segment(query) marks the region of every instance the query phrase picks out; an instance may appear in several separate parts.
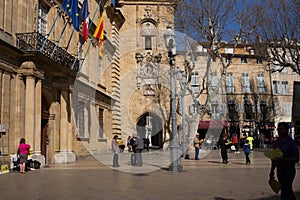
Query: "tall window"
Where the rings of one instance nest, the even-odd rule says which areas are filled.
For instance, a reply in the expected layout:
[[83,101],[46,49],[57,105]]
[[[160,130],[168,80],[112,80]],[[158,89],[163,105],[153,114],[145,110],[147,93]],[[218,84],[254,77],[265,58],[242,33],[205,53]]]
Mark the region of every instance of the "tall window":
[[250,82],[249,78],[248,73],[242,73],[242,89],[243,93],[250,93]]
[[292,112],[292,102],[283,102],[283,111],[284,109],[283,113],[284,111],[284,116],[291,116]]
[[232,56],[231,55],[227,55],[226,57],[226,61],[227,63],[231,63],[232,61]]
[[260,104],[260,109],[262,117],[262,120],[265,121],[267,117],[268,111],[267,105],[265,101],[261,101]]
[[229,100],[228,103],[228,117],[230,121],[238,121],[238,114],[236,110],[236,105],[234,100]]
[[44,5],[40,3],[39,2],[38,15],[38,32],[44,35],[46,35],[47,22],[47,18],[48,8]]
[[282,94],[289,94],[289,92],[288,81],[283,81],[281,82],[282,86],[281,84]]
[[275,102],[274,108],[275,110],[275,115],[278,116],[280,115],[280,106],[279,102]]
[[273,81],[273,93],[276,94],[280,94],[280,81]]
[[259,73],[257,76],[258,91],[260,93],[266,93],[266,87],[263,73]]
[[104,117],[104,109],[100,108],[99,109],[99,138],[103,138],[104,137],[104,133],[103,129],[104,127],[104,119],[103,121]]
[[247,57],[241,57],[241,63],[247,63],[248,61],[247,62]]
[[232,73],[228,73],[227,75],[226,73],[226,91],[229,93],[233,93],[234,91],[234,80],[233,75]]
[[262,58],[257,58],[256,61],[257,64],[263,64]]
[[249,102],[245,102],[244,106],[245,114],[245,120],[249,121],[253,119],[253,105],[248,101]]
[[198,93],[200,92],[199,83],[199,77],[198,72],[191,72],[191,88],[193,93]]
[[219,105],[217,101],[212,101],[211,106],[211,111],[212,117],[213,119],[217,119],[219,116]]
[[211,87],[214,91],[217,87],[218,85],[218,78],[216,73],[213,73],[211,76]]
[[79,135],[80,137],[84,137],[84,133],[85,129],[84,124],[84,114],[85,106],[84,102],[79,102],[78,109],[77,128],[78,126]]

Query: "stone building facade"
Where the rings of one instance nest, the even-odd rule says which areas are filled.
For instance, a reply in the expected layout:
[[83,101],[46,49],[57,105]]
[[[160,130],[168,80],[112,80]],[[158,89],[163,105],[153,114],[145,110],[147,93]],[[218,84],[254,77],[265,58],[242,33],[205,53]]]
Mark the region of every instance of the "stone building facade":
[[[65,163],[74,162],[77,156],[85,155],[99,147],[109,145],[107,141],[111,138],[120,123],[113,127],[114,115],[120,115],[113,112],[114,92],[113,78],[118,70],[119,60],[118,32],[123,23],[124,19],[120,12],[108,1],[89,0],[89,42],[84,42],[81,31],[74,31],[70,17],[61,8],[62,0],[30,0],[17,3],[13,1],[1,1],[0,9],[0,38],[0,124],[6,128],[1,138],[2,150],[4,154],[12,154],[16,152],[21,137],[25,137],[27,143],[31,145],[32,157],[41,161],[42,165],[49,163]],[[105,17],[105,57],[99,58],[98,42],[92,37],[102,12]],[[84,1],[79,0],[79,9]],[[108,67],[112,63],[113,67]],[[95,123],[91,123],[91,118]]]
[[227,103],[225,111],[227,117],[226,118],[229,123],[229,132],[231,135],[234,133],[251,135],[255,137],[262,133],[269,138],[273,136],[274,126],[273,92],[272,89],[271,72],[267,62],[263,60],[263,58],[256,54],[254,49],[248,44],[240,44],[234,49],[229,46],[224,48],[223,54],[226,63],[230,62],[231,63],[227,70],[225,88],[227,100]]
[[[174,16],[172,12],[174,8],[170,1],[154,0],[139,1],[133,0],[121,0],[117,2],[126,20],[120,31],[120,107],[121,113],[120,117],[122,122],[121,128],[124,139],[136,131],[143,138],[149,137],[152,147],[160,148],[168,136],[165,124],[170,110],[169,99],[170,90],[169,89],[169,76],[168,71],[170,67],[168,62],[168,58],[163,35],[169,22],[174,29]],[[157,97],[160,93],[160,98]]]
[[[300,79],[299,75],[294,72],[289,68],[285,68],[281,71],[275,71],[279,68],[271,65],[271,69],[273,72],[271,75],[272,82],[272,86],[274,101],[274,111],[275,124],[281,121],[291,123],[291,127],[290,131],[292,136],[293,136],[295,132],[294,127],[299,127],[299,123],[300,122],[296,123],[296,118],[299,119],[297,112],[297,107],[298,107],[294,98],[298,98],[298,89],[296,89]],[[294,118],[292,117],[294,112]],[[277,134],[277,131],[274,132]],[[299,136],[299,130],[298,133]]]

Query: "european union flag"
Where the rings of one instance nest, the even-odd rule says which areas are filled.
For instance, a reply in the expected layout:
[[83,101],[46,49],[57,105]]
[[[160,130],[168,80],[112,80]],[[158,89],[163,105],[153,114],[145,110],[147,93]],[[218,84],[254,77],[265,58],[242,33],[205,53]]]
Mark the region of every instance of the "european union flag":
[[65,12],[71,17],[73,26],[74,26],[75,30],[79,31],[79,22],[78,5],[78,0],[64,0],[63,4],[62,2],[62,7]]

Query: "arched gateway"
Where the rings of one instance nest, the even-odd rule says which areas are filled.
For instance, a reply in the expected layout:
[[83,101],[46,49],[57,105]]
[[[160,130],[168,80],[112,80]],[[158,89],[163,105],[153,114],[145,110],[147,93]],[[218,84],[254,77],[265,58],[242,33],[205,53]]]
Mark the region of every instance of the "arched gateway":
[[164,147],[163,146],[163,134],[162,119],[156,114],[152,112],[147,112],[143,114],[139,117],[139,118],[136,125],[136,129],[139,136],[145,139],[148,137],[150,141],[150,148],[155,148],[155,149]]

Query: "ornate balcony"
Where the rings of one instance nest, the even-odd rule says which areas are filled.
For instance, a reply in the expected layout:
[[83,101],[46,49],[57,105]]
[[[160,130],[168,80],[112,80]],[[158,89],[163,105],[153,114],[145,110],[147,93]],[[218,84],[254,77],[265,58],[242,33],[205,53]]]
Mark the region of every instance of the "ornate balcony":
[[79,61],[74,56],[70,54],[64,49],[58,46],[54,43],[46,38],[45,36],[41,34],[36,32],[31,32],[33,33],[17,33],[16,36],[16,46],[20,49],[26,52],[38,52],[55,62],[60,64],[76,72],[78,72],[79,68]]

